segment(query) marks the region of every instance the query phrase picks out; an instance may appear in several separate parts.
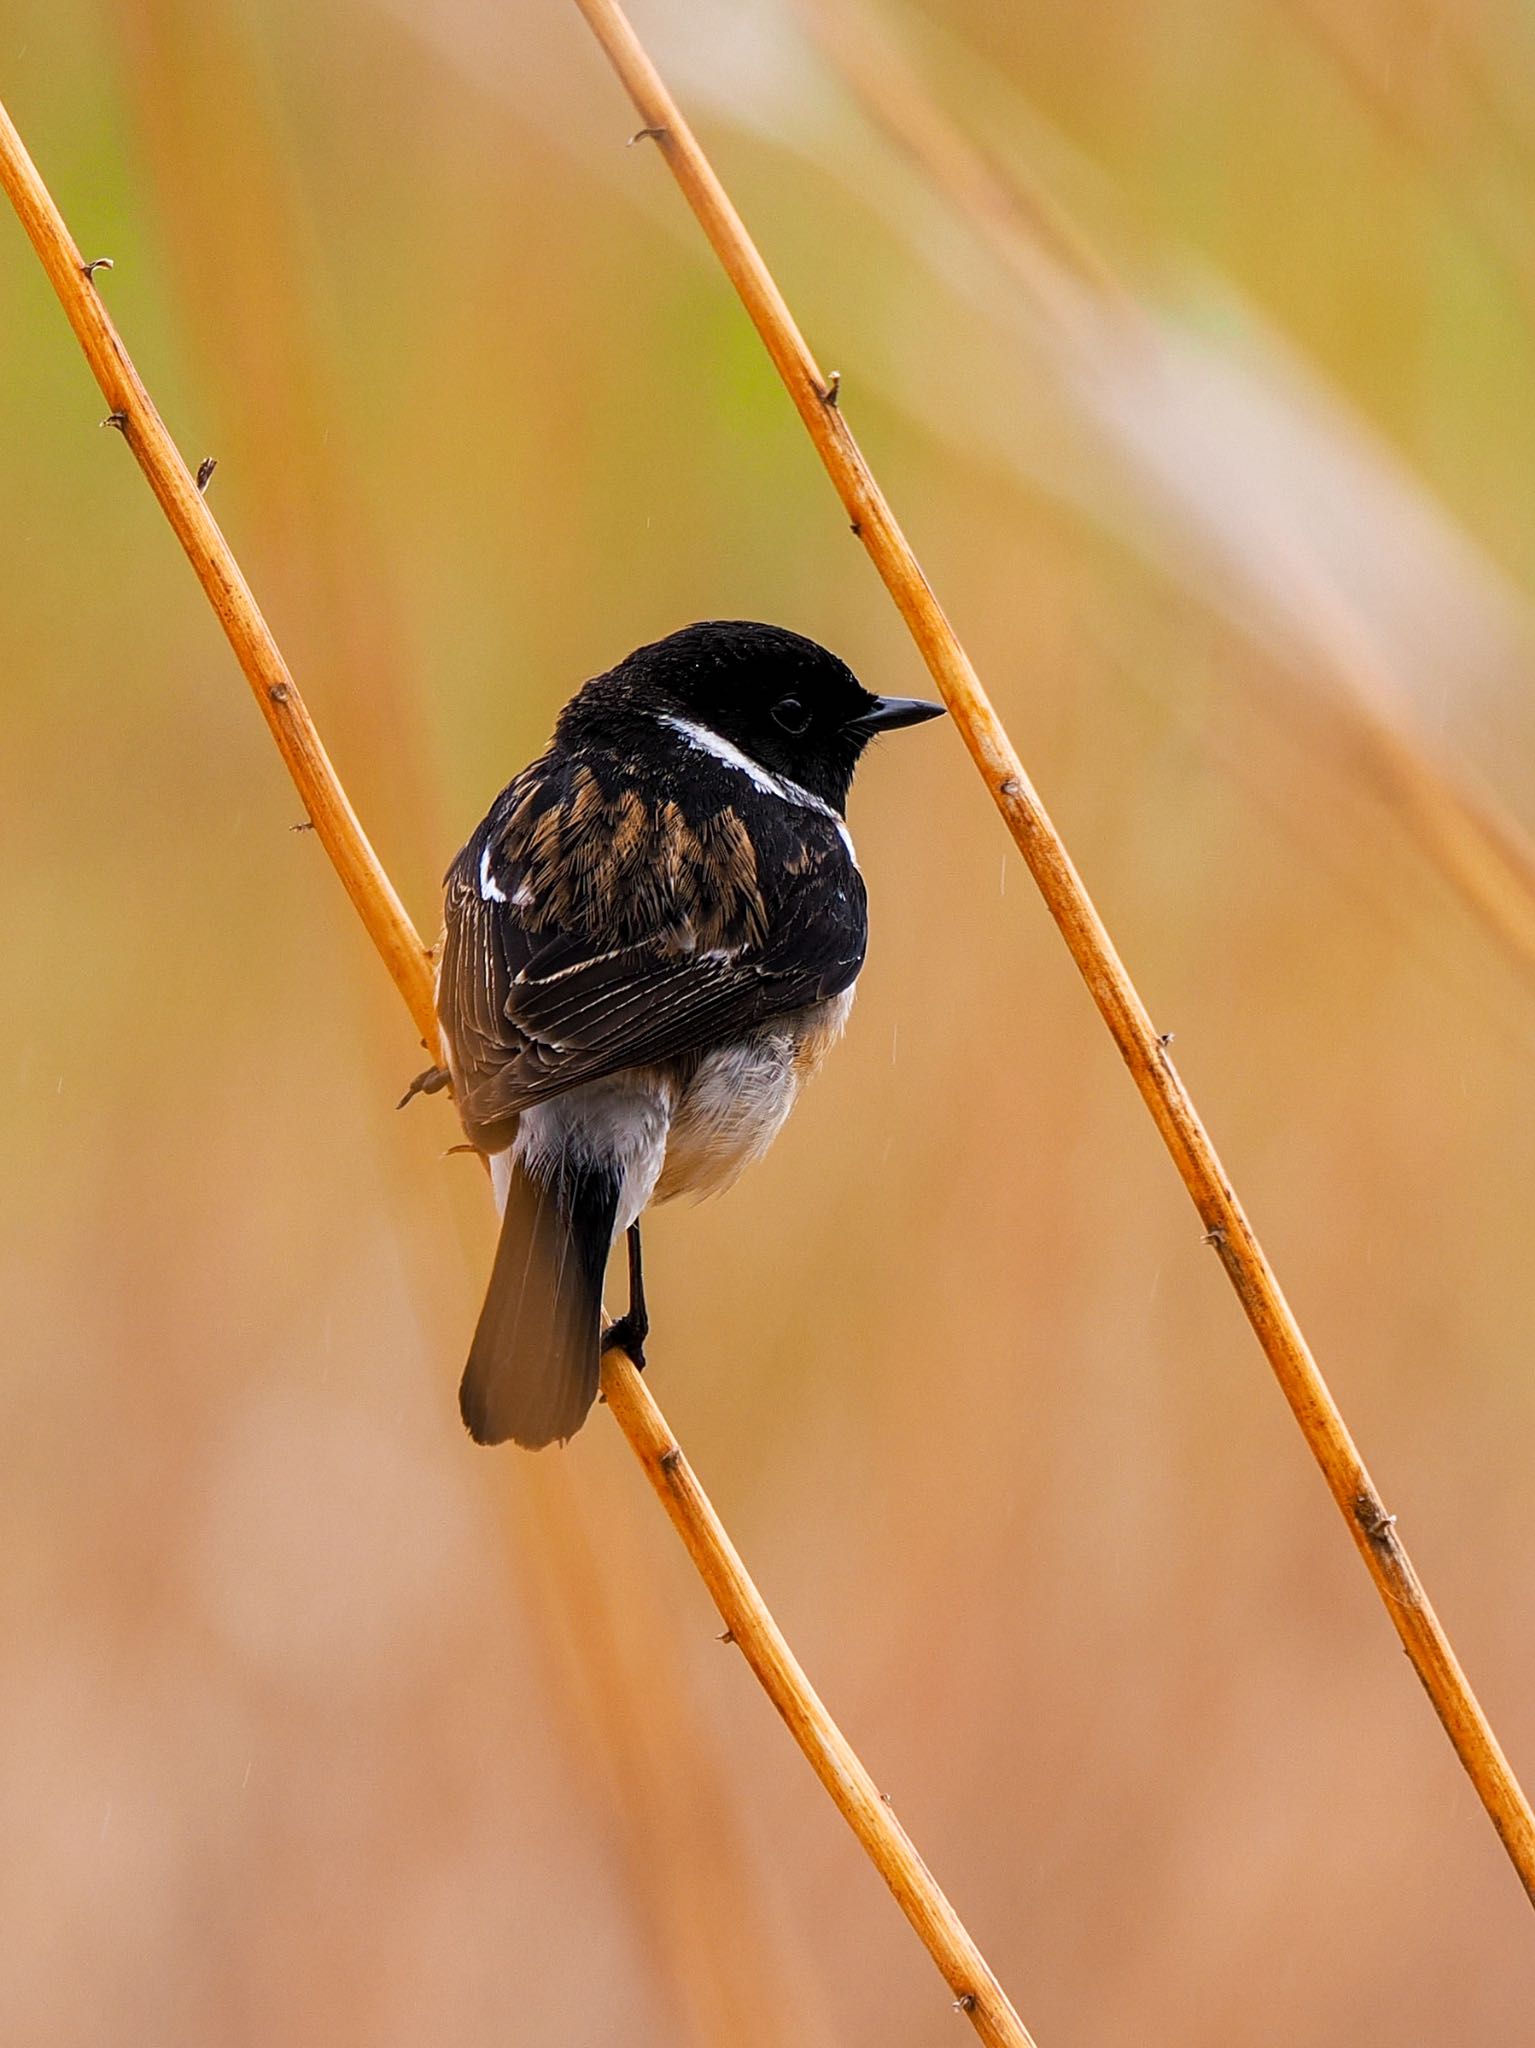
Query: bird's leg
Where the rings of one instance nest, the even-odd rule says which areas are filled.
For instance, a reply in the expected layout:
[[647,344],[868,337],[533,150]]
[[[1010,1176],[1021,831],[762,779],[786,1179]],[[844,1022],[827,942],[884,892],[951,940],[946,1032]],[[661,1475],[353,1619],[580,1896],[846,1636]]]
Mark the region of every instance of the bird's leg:
[[449,1086],[451,1077],[446,1068],[435,1065],[426,1069],[415,1077],[396,1108],[404,1108],[415,1096],[434,1094]]
[[649,1333],[650,1325],[644,1290],[641,1233],[637,1219],[627,1231],[627,1245],[630,1291],[630,1303],[627,1318],[632,1327],[632,1337],[635,1348],[635,1362],[643,1369],[643,1347]]
[[629,1282],[629,1306],[625,1315],[613,1322],[603,1334],[602,1349],[618,1348],[623,1350],[639,1370],[643,1371],[646,1363],[644,1349],[650,1326],[644,1291],[640,1227],[637,1221],[627,1231],[627,1247]]

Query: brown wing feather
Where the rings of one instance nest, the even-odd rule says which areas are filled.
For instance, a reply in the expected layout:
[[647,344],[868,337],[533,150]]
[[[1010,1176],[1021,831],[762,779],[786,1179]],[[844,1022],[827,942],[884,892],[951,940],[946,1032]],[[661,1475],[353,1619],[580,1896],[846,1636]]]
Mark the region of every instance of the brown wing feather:
[[862,962],[867,923],[862,883],[834,818],[773,799],[753,808],[751,823],[732,803],[688,807],[681,790],[648,799],[615,774],[550,754],[514,781],[452,866],[446,881],[446,931],[438,995],[466,1129],[488,1150],[508,1141],[510,1120],[527,1105],[626,1067],[673,1058],[850,986]]

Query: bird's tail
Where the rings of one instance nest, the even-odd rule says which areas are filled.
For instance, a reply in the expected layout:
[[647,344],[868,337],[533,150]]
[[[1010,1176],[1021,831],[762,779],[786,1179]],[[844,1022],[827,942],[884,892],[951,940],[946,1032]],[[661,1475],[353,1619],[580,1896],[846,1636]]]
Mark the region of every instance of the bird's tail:
[[492,1274],[460,1388],[460,1411],[471,1436],[482,1445],[512,1440],[533,1450],[572,1436],[584,1421],[599,1386],[602,1286],[619,1200],[619,1176],[610,1164],[579,1161],[563,1152],[546,1183],[509,1158],[509,1186]]

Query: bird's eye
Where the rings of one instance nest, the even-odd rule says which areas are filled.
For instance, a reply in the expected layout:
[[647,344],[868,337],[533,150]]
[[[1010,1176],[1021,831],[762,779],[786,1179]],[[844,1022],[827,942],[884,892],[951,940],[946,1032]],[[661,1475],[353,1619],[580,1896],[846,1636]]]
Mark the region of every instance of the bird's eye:
[[776,723],[787,732],[795,735],[802,734],[807,728],[810,721],[810,711],[798,697],[791,695],[778,700],[772,708],[772,715]]

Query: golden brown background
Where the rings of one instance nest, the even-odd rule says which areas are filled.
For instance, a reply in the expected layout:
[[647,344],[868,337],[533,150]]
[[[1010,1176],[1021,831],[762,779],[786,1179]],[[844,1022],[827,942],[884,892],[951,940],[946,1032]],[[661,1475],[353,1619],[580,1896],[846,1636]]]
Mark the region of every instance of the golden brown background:
[[[485,1198],[441,1102],[392,1111],[419,1050],[290,793],[238,676],[13,224],[1,233],[0,908],[10,1061],[0,1161],[5,1372],[0,1377],[0,2031],[10,2048],[142,2043],[917,2048],[958,2038],[944,1989],[751,1682],[606,1416],[559,1457],[472,1452],[453,1395],[489,1245]],[[1535,22],[1511,0],[1137,0],[881,8],[879,20],[1018,198],[1013,265],[889,138],[823,38],[841,7],[636,0],[635,14],[765,247],[1163,1024],[1513,1760],[1535,1773],[1535,1382],[1531,1361],[1535,973],[1466,906],[1380,761],[1380,725],[1534,819]],[[1126,1077],[952,732],[935,728],[877,751],[851,808],[873,904],[873,950],[849,1038],[768,1162],[723,1203],[652,1223],[653,1384],[790,1636],[1047,2048],[1530,2041],[1535,1967],[1527,1905],[1409,1672]],[[881,690],[924,682],[762,353],[573,10],[559,0],[15,0],[5,19],[0,87],[65,212],[185,453],[219,456],[213,497],[391,871],[425,927],[446,859],[582,677],[690,617],[757,614],[824,637]]]

